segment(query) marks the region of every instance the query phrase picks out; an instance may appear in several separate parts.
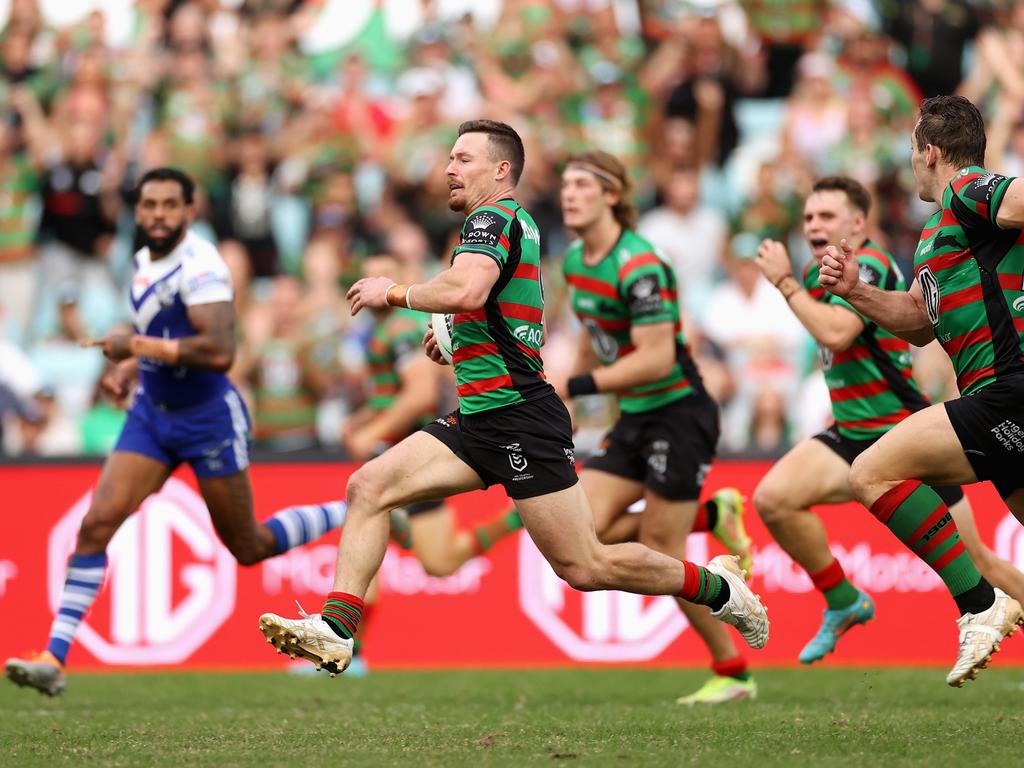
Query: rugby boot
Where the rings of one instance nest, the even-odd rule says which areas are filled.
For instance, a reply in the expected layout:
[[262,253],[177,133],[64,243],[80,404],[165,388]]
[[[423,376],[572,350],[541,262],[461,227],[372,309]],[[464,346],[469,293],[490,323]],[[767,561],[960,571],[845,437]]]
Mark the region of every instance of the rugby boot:
[[818,631],[800,652],[799,661],[804,664],[811,664],[822,659],[829,653],[833,652],[840,637],[857,624],[865,624],[873,618],[875,610],[874,602],[869,595],[859,590],[857,600],[848,608],[824,611],[822,624]]
[[715,675],[709,679],[694,693],[677,699],[678,704],[690,706],[698,704],[716,704],[747,699],[753,699],[757,697],[757,686],[752,676],[745,680],[733,677]]
[[758,649],[763,648],[769,638],[769,622],[766,609],[761,602],[759,597],[746,585],[743,572],[739,565],[739,558],[734,555],[721,555],[714,558],[705,566],[707,570],[723,578],[730,587],[730,597],[720,610],[710,613],[713,617],[735,627],[751,647]]
[[325,669],[333,676],[342,672],[349,666],[353,656],[353,638],[345,639],[336,634],[322,618],[320,614],[307,614],[300,609],[301,619],[288,619],[272,613],[264,613],[259,620],[259,629],[268,641],[278,652],[287,654],[292,658],[300,657],[312,662],[318,670]]
[[753,560],[752,540],[745,529],[743,518],[745,511],[744,498],[737,488],[727,487],[719,490],[714,494],[713,499],[716,503],[718,515],[716,523],[711,533],[729,552],[739,558],[739,565],[744,572],[746,580],[750,578],[752,572]]
[[48,696],[58,696],[66,690],[67,684],[64,666],[53,654],[48,651],[28,652],[22,656],[9,658],[6,662],[5,671],[7,678],[19,686],[31,687]]
[[1002,639],[1013,634],[1019,626],[1024,626],[1024,613],[1019,602],[996,587],[994,604],[985,611],[976,614],[966,613],[958,619],[960,645],[956,662],[945,680],[950,686],[960,687],[968,680],[974,679],[979,671],[988,667],[992,655],[999,651]]

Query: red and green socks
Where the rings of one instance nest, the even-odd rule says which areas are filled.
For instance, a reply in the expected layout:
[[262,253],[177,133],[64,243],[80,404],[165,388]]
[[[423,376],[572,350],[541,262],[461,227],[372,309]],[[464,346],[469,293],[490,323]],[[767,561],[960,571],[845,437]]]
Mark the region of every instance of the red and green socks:
[[713,661],[711,667],[713,674],[720,677],[730,677],[744,681],[750,679],[749,666],[747,661],[742,655],[738,655],[722,661]]
[[978,613],[988,609],[994,601],[994,592],[990,584],[983,579],[965,548],[948,508],[933,489],[917,480],[907,480],[891,489],[876,500],[869,511],[912,551],[938,574],[952,595],[961,613]]
[[846,577],[844,570],[838,560],[833,559],[832,563],[824,569],[809,575],[815,588],[822,593],[826,601],[828,610],[841,610],[851,606],[857,601],[859,592]]
[[498,541],[508,535],[522,528],[522,521],[518,511],[513,510],[489,522],[481,525],[474,529],[473,533],[474,539],[474,548],[477,555],[482,554],[488,550]]
[[321,617],[337,635],[345,639],[351,639],[356,634],[360,620],[365,608],[363,600],[354,595],[340,592],[330,592],[321,612]]
[[703,503],[699,504],[692,529],[692,533],[705,532],[712,532],[717,524],[718,520],[718,507],[716,499],[712,498]]
[[680,598],[692,603],[708,605],[712,610],[717,612],[723,607],[730,597],[730,589],[728,583],[721,577],[700,566],[688,561],[682,561],[685,573],[683,587],[677,595]]

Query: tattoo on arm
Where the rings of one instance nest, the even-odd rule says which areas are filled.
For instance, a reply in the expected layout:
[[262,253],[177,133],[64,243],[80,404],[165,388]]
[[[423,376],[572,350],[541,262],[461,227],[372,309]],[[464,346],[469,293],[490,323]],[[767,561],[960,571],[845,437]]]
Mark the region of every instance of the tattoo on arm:
[[227,371],[233,362],[235,353],[235,317],[233,304],[229,302],[212,302],[188,307],[188,316],[197,333],[179,340],[178,364],[190,367]]

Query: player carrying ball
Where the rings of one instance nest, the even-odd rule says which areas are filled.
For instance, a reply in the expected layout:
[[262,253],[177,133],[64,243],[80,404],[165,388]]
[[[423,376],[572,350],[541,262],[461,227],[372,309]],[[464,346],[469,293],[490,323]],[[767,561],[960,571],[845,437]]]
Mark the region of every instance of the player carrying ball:
[[[525,528],[557,574],[579,590],[613,589],[652,595],[678,595],[712,607],[714,616],[735,626],[753,647],[762,647],[768,638],[768,620],[762,604],[746,585],[734,557],[721,556],[702,568],[635,543],[601,545],[594,531],[593,513],[577,479],[569,415],[557,394],[544,378],[541,357],[543,298],[540,273],[540,235],[533,220],[513,197],[525,160],[521,138],[509,125],[480,119],[462,124],[447,167],[450,208],[468,214],[450,268],[424,284],[400,285],[384,277],[357,281],[349,293],[353,312],[396,304],[429,313],[453,313],[453,355],[460,409],[408,437],[352,474],[348,484],[349,517],[339,548],[336,578],[321,614],[294,620],[264,613],[259,626],[269,643],[337,673],[348,665],[367,587],[383,558],[388,538],[388,510],[414,502],[439,498],[500,483],[516,503]],[[443,362],[431,333],[426,336],[427,354],[437,363]]]

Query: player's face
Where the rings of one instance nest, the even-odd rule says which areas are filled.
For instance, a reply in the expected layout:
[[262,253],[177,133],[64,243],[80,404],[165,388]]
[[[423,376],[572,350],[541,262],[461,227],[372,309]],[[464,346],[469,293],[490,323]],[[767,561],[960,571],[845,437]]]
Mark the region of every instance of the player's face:
[[564,225],[575,232],[582,232],[595,224],[612,206],[609,196],[594,175],[584,170],[569,168],[562,175],[560,198]]
[[459,136],[453,147],[446,171],[449,188],[449,209],[456,211],[470,211],[489,197],[494,192],[498,185],[495,177],[501,163],[491,158],[490,144],[488,135],[483,133],[467,133]]
[[173,249],[181,239],[193,216],[194,207],[186,203],[181,185],[173,180],[151,180],[143,185],[135,210],[136,223],[143,234],[145,244],[155,253],[166,253]]
[[838,246],[842,239],[853,240],[863,233],[864,215],[850,204],[845,193],[838,190],[824,190],[810,194],[804,208],[803,232],[814,257],[820,262],[828,245]]
[[912,155],[912,167],[916,178],[918,195],[921,200],[928,202],[932,202],[932,196],[928,190],[930,185],[929,182],[932,175],[927,163],[925,148],[918,147],[916,137],[916,126],[915,131],[911,133]]

